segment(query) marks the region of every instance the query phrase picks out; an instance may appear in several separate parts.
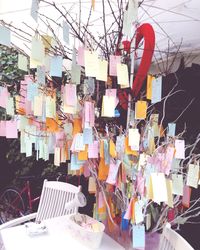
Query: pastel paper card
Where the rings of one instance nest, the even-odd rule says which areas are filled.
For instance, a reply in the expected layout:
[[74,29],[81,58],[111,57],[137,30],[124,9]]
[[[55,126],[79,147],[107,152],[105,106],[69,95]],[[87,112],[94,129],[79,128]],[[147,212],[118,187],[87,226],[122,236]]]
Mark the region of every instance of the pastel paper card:
[[89,178],[88,187],[88,191],[91,195],[92,194],[96,193],[96,182],[94,177],[90,176]]
[[7,88],[3,88],[5,87],[1,88],[0,95],[0,106],[4,108],[6,108],[8,100],[9,94]]
[[135,211],[135,223],[138,224],[143,222],[144,221],[143,206],[144,205],[143,201],[139,200],[135,202],[134,213]]
[[198,188],[199,176],[199,165],[197,164],[189,164],[189,166],[187,176],[187,180],[186,185],[191,187]]
[[147,102],[145,101],[137,101],[135,107],[135,119],[141,119],[139,120],[143,119],[146,119],[147,109]]
[[139,249],[143,248],[144,250],[145,246],[145,226],[143,225],[133,225],[132,228],[133,229],[132,232],[133,242],[132,240],[133,246],[133,248],[141,248]]
[[44,62],[43,65],[40,66],[45,66],[45,73],[49,73],[50,72],[51,58],[48,54],[45,54]]
[[32,59],[39,62],[40,63],[42,63],[44,59],[45,55],[45,51],[44,46],[42,40],[41,40],[37,37],[33,37],[32,39],[31,54],[31,59]]
[[76,64],[74,65],[72,65],[71,74],[71,82],[77,84],[77,85],[80,84],[81,72],[81,66]]
[[64,130],[67,135],[72,135],[73,128],[72,123],[67,123],[65,124],[64,125]]
[[152,173],[151,176],[152,181],[153,195],[153,200],[158,203],[161,202],[166,202],[168,200],[167,195],[167,189],[165,175],[162,173]]
[[26,115],[27,115],[30,116],[28,115],[33,115],[33,111],[32,102],[27,100],[25,100],[25,105]]
[[79,46],[78,51],[77,60],[77,64],[81,66],[85,66],[84,60],[85,62],[84,55],[84,47]]
[[183,195],[182,202],[183,206],[184,206],[188,208],[190,207],[190,203],[191,193],[191,187],[190,187],[186,185],[185,185],[183,189]]
[[148,75],[147,80],[147,89],[146,98],[149,100],[153,99],[152,98],[152,81],[156,78],[151,75]]
[[88,158],[98,158],[99,149],[99,145],[98,141],[94,141],[93,143],[88,145]]
[[24,131],[21,131],[20,136],[20,153],[26,153],[26,145]]
[[104,196],[102,191],[99,192],[98,201],[98,208],[101,208],[105,206]]
[[140,139],[140,135],[138,129],[131,129],[133,128],[129,129],[128,139],[128,143],[130,147],[131,145],[131,149],[134,150],[138,151],[139,149]]
[[98,56],[97,52],[93,51],[86,50],[84,51],[85,67],[85,75],[89,77],[96,77],[98,69]]
[[180,167],[180,165],[181,159],[179,159],[173,158],[172,161],[172,170],[176,171],[177,173]]
[[106,89],[106,94],[104,95],[109,96],[113,96],[115,99],[115,109],[117,105],[118,105],[119,101],[119,99],[117,97],[117,89]]
[[168,123],[168,128],[167,135],[173,137],[175,136],[176,124],[177,123]]
[[106,95],[103,96],[102,107],[101,116],[106,117],[114,117],[115,115],[115,108],[116,98],[112,96],[104,96]]
[[93,124],[94,126],[94,118],[92,118],[92,121],[91,120],[91,114],[92,116],[91,112],[92,113],[94,114],[94,110],[93,103],[86,101],[85,100],[84,107],[84,122],[89,124],[90,125],[91,125],[90,123],[92,122],[92,126]]
[[120,162],[119,160],[115,162],[116,161],[112,160],[111,159],[109,167],[109,171],[108,176],[106,182],[112,185],[115,185],[116,184],[117,176],[120,164],[121,164],[121,160]]
[[65,104],[68,106],[75,106],[77,101],[76,89],[76,85],[72,84],[66,84],[65,87]]
[[181,195],[182,197],[183,193],[183,185],[184,187],[183,179],[183,175],[181,174],[172,174],[172,193],[177,195]]
[[53,56],[52,58],[51,56],[50,67],[50,76],[62,77],[62,70],[63,60],[62,56]]
[[108,62],[105,60],[98,59],[98,69],[96,77],[96,79],[102,81],[106,82],[107,81],[108,71]]
[[6,138],[11,138],[15,139],[13,138],[18,138],[17,123],[17,121],[15,121],[9,120],[11,121],[6,121]]
[[117,135],[116,142],[116,152],[119,153],[123,153],[124,151],[125,138],[124,135],[119,135],[118,137]]
[[37,66],[37,80],[39,84],[44,85],[45,83],[45,66]]
[[46,106],[45,104],[46,108],[45,113],[46,117],[51,118],[55,118],[56,116],[56,102],[55,98],[53,98],[50,96],[46,96],[46,103],[45,101]]
[[50,154],[54,154],[55,148],[55,146],[54,146],[56,143],[56,139],[55,134],[51,133],[50,135],[49,133],[48,142],[48,150]]
[[28,124],[28,118],[24,116],[20,116],[19,120],[20,118],[19,131],[22,132]]
[[43,100],[42,96],[35,96],[34,99],[34,116],[42,116],[42,110],[43,104]]
[[43,146],[43,154],[44,152],[43,159],[46,161],[50,160],[49,159],[49,148],[47,143],[44,143]]
[[183,140],[176,139],[175,142],[175,151],[176,149],[175,154],[175,158],[178,159],[184,159],[185,157],[185,141]]
[[83,138],[83,134],[82,133],[78,133],[77,132],[76,137],[74,148],[76,152],[79,151],[84,151],[85,150],[85,146]]
[[61,163],[65,163],[66,161],[66,149],[67,148],[63,147],[61,149]]
[[61,148],[63,148],[66,140],[66,137],[64,131],[60,131],[55,133],[56,138],[56,142],[55,146]]
[[63,21],[63,37],[64,43],[65,41],[68,45],[69,43],[69,26],[66,21]]
[[14,98],[13,97],[9,97],[7,102],[6,109],[6,113],[11,116],[15,115],[14,114]]
[[56,166],[60,166],[60,155],[61,151],[59,147],[55,147],[54,156],[54,165]]
[[87,161],[86,161],[83,166],[84,168],[84,174],[83,172],[84,176],[85,178],[86,176],[86,178],[90,176],[90,171],[88,167]]
[[27,140],[26,141],[26,157],[28,157],[32,156],[32,142]]
[[0,44],[10,47],[11,45],[11,33],[9,29],[3,26],[0,26]]
[[168,179],[166,179],[167,192],[167,196],[168,198],[166,202],[166,203],[169,207],[173,208],[174,204],[173,206],[173,200],[172,187],[173,183],[172,185],[172,180]]
[[90,120],[89,125],[92,127],[94,127],[95,119],[95,111],[94,102],[90,102],[90,106],[89,119]]
[[144,196],[145,188],[145,178],[141,175],[138,174],[137,177],[137,192],[143,197]]
[[84,163],[80,161],[79,162],[76,154],[71,154],[71,168],[69,169],[74,170],[79,170],[80,168]]
[[32,126],[28,125],[26,126],[24,132],[25,130],[25,140],[27,144],[27,141],[31,141],[31,143],[35,143],[36,141],[37,134],[37,130],[36,126]]
[[120,63],[121,63],[121,56],[110,55],[109,68],[109,75],[112,76],[117,76],[117,64]]
[[117,83],[123,87],[129,87],[129,81],[128,68],[126,64],[124,64],[118,63],[117,66]]
[[162,77],[157,77],[159,78],[155,78],[152,82],[152,97],[151,101],[153,104],[161,101],[162,95]]
[[84,128],[83,133],[83,140],[84,144],[93,144],[93,132],[92,128]]
[[37,96],[38,96],[39,93],[38,88],[38,84],[34,83],[30,81],[29,83],[28,81],[27,90],[27,100],[30,101],[34,101],[34,97]]
[[6,122],[8,121],[0,121],[0,137],[6,137]]
[[38,20],[38,16],[39,4],[39,0],[32,0],[31,11],[31,13],[30,13],[33,19],[37,22]]
[[18,54],[18,68],[24,71],[27,71],[28,70],[27,66],[28,68],[28,61],[27,57],[21,54]]

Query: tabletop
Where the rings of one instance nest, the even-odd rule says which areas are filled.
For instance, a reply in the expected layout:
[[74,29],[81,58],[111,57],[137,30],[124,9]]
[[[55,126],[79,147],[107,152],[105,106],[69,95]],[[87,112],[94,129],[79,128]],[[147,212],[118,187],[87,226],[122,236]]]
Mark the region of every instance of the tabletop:
[[[46,250],[44,249],[53,250],[65,250],[69,249],[78,250],[87,250],[91,249],[87,247],[80,241],[71,236],[71,235],[67,228],[67,216],[62,216],[57,218],[49,219],[44,221],[45,225],[47,228],[47,233],[39,235],[32,236],[28,235],[26,225],[21,225],[14,227],[8,228],[1,230],[1,235],[5,250]],[[104,233],[101,244],[98,250],[113,250],[111,249],[120,250],[124,250],[124,248],[110,237]]]

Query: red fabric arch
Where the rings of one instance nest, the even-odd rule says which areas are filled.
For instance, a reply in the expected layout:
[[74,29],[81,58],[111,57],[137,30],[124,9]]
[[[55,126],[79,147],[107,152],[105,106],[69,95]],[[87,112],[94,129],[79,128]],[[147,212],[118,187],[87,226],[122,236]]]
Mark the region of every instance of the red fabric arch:
[[[132,88],[130,94],[131,94],[135,97],[137,97],[142,87],[142,85],[145,79],[151,64],[155,46],[155,33],[153,28],[150,24],[146,23],[143,24],[137,28],[136,33],[136,40],[135,49],[137,49],[139,44],[142,39],[144,39],[144,49],[140,65],[137,72],[136,76],[133,82]],[[119,101],[122,108],[126,110],[128,107],[128,95],[125,90],[119,90],[118,93]],[[128,49],[126,45],[126,50]]]
[[137,97],[141,89],[143,83],[146,77],[151,64],[152,59],[154,51],[155,45],[155,35],[153,27],[149,24],[147,23],[145,23],[138,27],[136,37],[136,44],[135,49],[137,49],[139,44],[142,39],[144,39],[144,50],[140,65],[137,72],[136,76],[133,83],[132,90],[134,96]]

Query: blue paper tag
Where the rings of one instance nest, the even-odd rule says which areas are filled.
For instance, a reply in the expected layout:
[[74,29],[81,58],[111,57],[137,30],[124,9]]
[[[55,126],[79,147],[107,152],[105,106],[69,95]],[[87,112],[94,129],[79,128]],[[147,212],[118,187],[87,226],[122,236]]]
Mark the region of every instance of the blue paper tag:
[[125,219],[124,220],[125,210],[122,214],[121,226],[121,230],[124,231],[128,230],[129,226],[129,220]]
[[132,236],[133,249],[134,248],[145,248],[145,229],[144,225],[133,225]]

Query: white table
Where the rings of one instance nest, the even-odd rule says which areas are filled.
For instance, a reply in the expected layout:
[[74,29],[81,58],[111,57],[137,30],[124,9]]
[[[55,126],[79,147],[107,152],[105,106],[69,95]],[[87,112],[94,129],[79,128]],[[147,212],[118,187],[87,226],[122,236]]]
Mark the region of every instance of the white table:
[[[8,228],[1,230],[1,235],[5,250],[47,250],[45,249],[52,250],[86,250],[90,249],[86,247],[70,235],[68,231],[66,226],[67,216],[62,216],[56,218],[45,220],[44,222],[48,230],[49,231],[45,234],[34,236],[30,236],[27,234],[27,230],[24,225]],[[124,248],[111,238],[104,233],[102,241],[99,250],[124,250]]]

